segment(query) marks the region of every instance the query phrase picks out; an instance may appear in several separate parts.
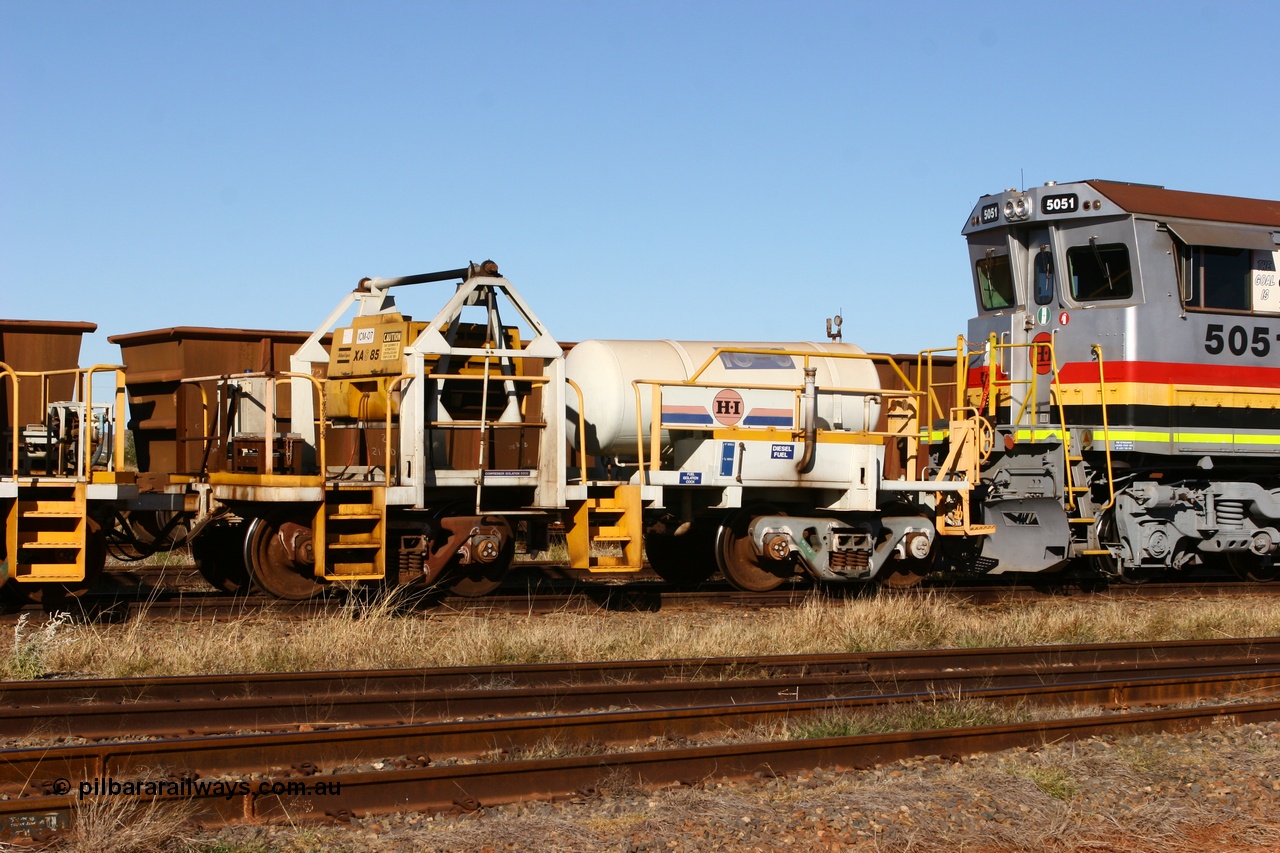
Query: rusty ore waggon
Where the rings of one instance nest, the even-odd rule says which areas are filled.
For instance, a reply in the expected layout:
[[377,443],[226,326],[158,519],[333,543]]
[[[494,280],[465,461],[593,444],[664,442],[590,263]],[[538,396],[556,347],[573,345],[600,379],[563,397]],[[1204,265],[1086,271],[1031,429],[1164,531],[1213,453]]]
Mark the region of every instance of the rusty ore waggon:
[[[1100,180],[983,196],[965,226],[978,311],[957,343],[910,357],[870,354],[843,342],[586,341],[563,347],[493,262],[398,279],[365,279],[310,333],[185,327],[113,336],[124,367],[74,368],[75,354],[30,342],[60,339],[88,324],[50,324],[33,339],[4,339],[0,509],[6,590],[31,597],[73,594],[94,581],[109,550],[126,558],[189,545],[205,578],[227,592],[255,587],[292,600],[355,584],[422,584],[480,596],[501,584],[521,536],[533,552],[545,548],[550,527],[563,528],[571,566],[595,573],[635,572],[645,556],[656,573],[678,585],[698,584],[717,570],[737,588],[764,592],[800,574],[825,583],[911,585],[932,572],[993,574],[1086,572],[1129,581],[1216,563],[1254,580],[1271,580],[1280,533],[1280,298],[1275,271],[1280,243],[1280,202],[1213,196]],[[126,390],[138,470],[122,466]],[[94,401],[90,373],[115,380],[115,393]],[[427,307],[403,314],[396,298]]]

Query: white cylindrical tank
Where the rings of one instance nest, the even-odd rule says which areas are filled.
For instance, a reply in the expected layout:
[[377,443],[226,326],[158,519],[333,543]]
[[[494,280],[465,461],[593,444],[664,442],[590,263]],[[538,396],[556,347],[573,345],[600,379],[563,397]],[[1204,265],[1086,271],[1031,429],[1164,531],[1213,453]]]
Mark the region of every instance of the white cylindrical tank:
[[[753,395],[763,398],[766,389],[782,387],[803,389],[805,354],[814,353],[808,364],[816,369],[819,426],[824,429],[875,429],[881,402],[866,393],[833,393],[836,388],[875,393],[881,387],[874,363],[867,358],[833,357],[865,354],[863,350],[850,344],[807,342],[769,343],[689,341],[589,340],[576,344],[566,357],[566,376],[582,390],[588,454],[603,456],[635,456],[637,447],[637,404],[640,409],[640,439],[647,444],[652,416],[652,385],[644,384],[638,396],[633,381],[644,380],[675,383],[687,381],[708,359],[712,361],[700,375],[696,384],[737,390],[749,408]],[[566,393],[568,412],[567,435],[576,450],[579,446],[578,394],[571,389]],[[719,349],[775,350],[778,354],[729,352],[715,353]],[[665,429],[660,439],[665,448],[670,439]],[[775,402],[779,396],[775,391],[770,395]]]

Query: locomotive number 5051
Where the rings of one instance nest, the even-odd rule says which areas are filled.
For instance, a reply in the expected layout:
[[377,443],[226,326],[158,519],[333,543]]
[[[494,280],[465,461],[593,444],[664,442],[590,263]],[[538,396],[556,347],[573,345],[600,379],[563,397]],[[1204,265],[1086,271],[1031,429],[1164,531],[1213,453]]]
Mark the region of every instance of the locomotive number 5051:
[[[1271,335],[1269,327],[1253,327],[1251,336],[1249,330],[1242,326],[1234,326],[1227,332],[1223,324],[1209,324],[1206,331],[1205,351],[1213,356],[1229,350],[1232,355],[1241,356],[1250,351],[1258,357],[1266,357],[1271,352]],[[1280,340],[1279,334],[1276,340]]]

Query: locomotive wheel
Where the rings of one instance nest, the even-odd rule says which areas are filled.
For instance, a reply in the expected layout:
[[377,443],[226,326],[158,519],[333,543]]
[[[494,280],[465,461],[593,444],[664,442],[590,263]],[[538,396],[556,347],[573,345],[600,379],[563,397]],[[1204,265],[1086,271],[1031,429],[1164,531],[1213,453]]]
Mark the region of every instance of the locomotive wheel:
[[[1112,554],[1106,555],[1094,555],[1089,558],[1095,572],[1110,581],[1117,581],[1131,585],[1139,585],[1150,580],[1150,576],[1133,569],[1126,569],[1123,559]],[[1108,547],[1108,543],[1120,546],[1122,551],[1126,551],[1126,543],[1119,539],[1116,529],[1115,520],[1113,512],[1109,512],[1100,518],[1097,524],[1097,537],[1100,548]]]
[[233,524],[223,524],[211,525],[200,532],[191,544],[192,554],[199,572],[215,589],[234,594],[243,594],[248,592],[251,586],[251,579],[245,561],[245,525],[241,521]]
[[498,588],[508,573],[514,557],[515,545],[514,538],[508,538],[505,547],[496,559],[489,563],[477,563],[464,566],[458,565],[451,568],[445,582],[449,591],[454,594],[465,597],[481,597],[490,593]]
[[676,587],[695,587],[708,579],[717,569],[714,548],[714,529],[699,526],[695,526],[682,536],[647,532],[644,537],[644,550],[651,568],[664,580]]
[[244,560],[250,580],[260,589],[278,598],[289,600],[308,600],[324,590],[325,582],[314,576],[314,562],[306,558],[310,551],[310,520],[299,517],[284,516],[268,518],[257,518],[249,523],[244,542]]
[[782,514],[767,506],[740,510],[728,517],[718,530],[715,545],[715,553],[720,571],[729,583],[740,590],[752,592],[766,592],[777,588],[795,574],[790,560],[778,561],[756,555],[750,543],[749,528],[751,521],[756,517]]
[[1227,555],[1227,561],[1233,572],[1242,579],[1259,583],[1266,583],[1273,582],[1280,578],[1280,565],[1277,565],[1274,553],[1261,556],[1250,554],[1231,553]]

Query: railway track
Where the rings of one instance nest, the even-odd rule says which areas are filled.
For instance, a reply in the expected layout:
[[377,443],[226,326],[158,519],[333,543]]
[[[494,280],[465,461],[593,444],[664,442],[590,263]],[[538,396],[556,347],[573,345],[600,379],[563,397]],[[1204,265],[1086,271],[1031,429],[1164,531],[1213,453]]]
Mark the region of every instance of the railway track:
[[[0,827],[65,826],[82,793],[94,794],[94,784],[151,782],[173,799],[193,798],[205,824],[245,819],[319,819],[368,812],[463,809],[535,797],[587,795],[611,774],[621,773],[642,784],[688,783],[702,778],[787,773],[814,766],[853,767],[922,754],[961,754],[1093,734],[1190,728],[1222,722],[1280,719],[1280,639],[1266,639],[784,657],[480,668],[4,684],[0,733],[39,740],[39,745],[4,750],[0,774]],[[795,741],[760,739],[760,731],[783,729],[822,715],[872,713],[893,706],[960,698],[1005,705],[1103,708],[1094,716],[982,727]],[[1235,703],[1167,710],[1136,709],[1235,696]],[[52,742],[69,737],[111,738],[78,745]],[[225,785],[253,786],[228,798]],[[554,758],[533,758],[548,751],[568,753]]]

